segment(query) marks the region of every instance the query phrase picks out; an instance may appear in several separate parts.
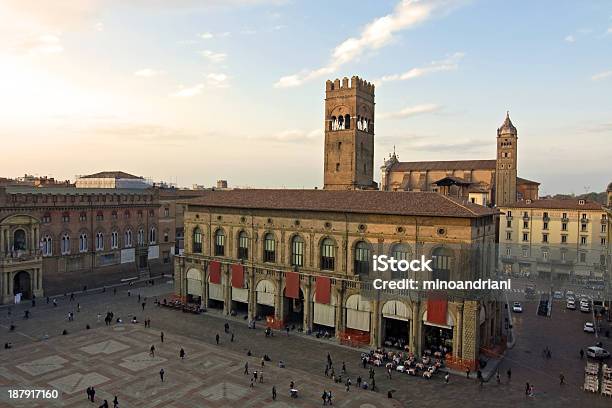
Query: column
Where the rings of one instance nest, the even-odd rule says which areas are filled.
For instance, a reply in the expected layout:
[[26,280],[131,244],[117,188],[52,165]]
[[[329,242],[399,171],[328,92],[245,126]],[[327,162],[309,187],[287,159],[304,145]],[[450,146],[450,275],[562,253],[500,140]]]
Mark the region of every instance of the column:
[[457,306],[456,337],[456,341],[453,341],[454,346],[452,355],[455,357],[461,357],[462,353],[463,339],[463,303],[458,303]]
[[381,346],[381,340],[380,342],[381,332],[381,320],[380,305],[380,301],[377,299],[372,302],[374,306],[372,313],[371,334],[370,343],[373,348],[377,348]]
[[229,264],[225,265],[225,263],[222,267],[222,281],[224,296],[224,301],[223,312],[225,315],[229,315],[231,311],[231,277],[229,273],[229,268],[230,268]]
[[338,302],[336,306],[336,314],[335,318],[336,322],[335,327],[335,332],[336,338],[340,338],[340,334],[345,330],[344,317],[344,301],[345,297],[344,288],[341,287],[338,291]]
[[416,355],[420,354],[416,352],[420,349],[420,341],[418,340],[420,331],[420,322],[419,318],[420,312],[420,302],[415,300],[412,304],[412,314],[410,334],[409,341],[409,345],[410,351]]
[[201,274],[202,279],[201,292],[202,290],[201,302],[200,307],[206,309],[208,306],[208,281],[206,269],[206,265],[203,265],[202,272],[202,276]]
[[248,319],[249,321],[254,319],[256,314],[256,297],[255,274],[255,268],[248,268],[251,269],[247,273],[248,280],[249,284],[248,307]]
[[275,295],[274,301],[275,305],[275,320],[282,320],[284,316],[283,315],[283,301],[282,278],[281,280],[282,273],[278,271],[276,281],[276,287],[277,291]]
[[463,320],[463,332],[462,337],[463,341],[461,358],[475,364],[478,358],[479,347],[478,318],[478,302],[474,301],[464,301]]
[[306,277],[307,280],[304,289],[304,315],[303,328],[306,333],[310,333],[312,330],[312,310],[311,287],[311,281],[310,277]]

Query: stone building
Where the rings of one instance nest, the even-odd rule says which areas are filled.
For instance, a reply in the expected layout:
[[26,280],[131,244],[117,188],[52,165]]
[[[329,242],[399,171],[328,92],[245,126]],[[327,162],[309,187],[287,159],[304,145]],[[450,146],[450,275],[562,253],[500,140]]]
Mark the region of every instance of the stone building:
[[500,250],[499,255],[500,269],[509,275],[522,276],[536,276],[542,279],[563,280],[582,282],[604,280],[609,261],[606,256],[609,246],[609,217],[605,207],[598,203],[582,199],[541,199],[536,201],[524,200],[514,204],[501,207],[500,230]]
[[490,160],[426,161],[420,162],[400,162],[394,151],[382,167],[381,190],[388,191],[433,191],[461,198],[482,205],[496,205],[500,206],[513,203],[518,200],[537,200],[539,183],[517,177],[518,133],[508,114],[503,123],[497,131],[497,158]]
[[75,183],[77,188],[99,188],[122,189],[146,189],[151,187],[151,184],[146,181],[143,177],[137,176],[121,171],[104,171],[97,173],[78,177]]
[[441,298],[419,290],[409,291],[372,290],[372,278],[398,279],[406,275],[372,272],[372,256],[376,254],[392,255],[397,259],[416,259],[422,255],[433,260],[433,272],[421,272],[408,276],[417,279],[465,280],[494,277],[497,211],[439,194],[427,192],[402,192],[318,190],[249,190],[207,191],[202,196],[187,203],[185,213],[185,253],[175,258],[175,291],[187,302],[205,307],[222,309],[225,314],[240,313],[251,319],[264,319],[274,327],[293,325],[308,332],[327,332],[348,344],[363,343],[378,346],[385,344],[405,346],[418,353],[428,348],[443,345],[453,360],[462,366],[473,367],[481,352],[502,341],[502,311],[492,292],[481,292],[477,295],[451,291]]
[[160,230],[160,223],[172,214],[160,212],[159,192],[151,189],[87,189],[47,187],[43,188],[11,186],[0,188],[0,291],[3,303],[12,302],[14,294],[21,293],[24,299],[35,295],[63,293],[82,289],[85,284],[91,287],[118,282],[123,279],[171,271],[171,259],[160,260],[160,242],[169,239],[170,225],[165,232]]

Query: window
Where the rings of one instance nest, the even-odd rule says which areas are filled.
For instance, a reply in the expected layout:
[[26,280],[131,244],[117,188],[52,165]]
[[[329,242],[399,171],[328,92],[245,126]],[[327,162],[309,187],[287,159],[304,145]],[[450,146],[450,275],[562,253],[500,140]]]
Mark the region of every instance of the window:
[[125,248],[129,248],[132,247],[132,231],[129,229],[125,231],[124,238],[124,246]]
[[354,264],[354,273],[360,275],[369,275],[370,271],[370,251],[369,246],[365,241],[360,241],[355,245]]
[[169,242],[169,237],[168,232],[164,232],[164,242]]
[[506,249],[506,256],[510,257],[512,254],[511,248],[509,247],[507,248]]
[[79,235],[79,251],[82,252],[86,252],[88,248],[87,241],[87,235],[83,233]]
[[549,224],[548,222],[544,222],[543,225],[543,230],[548,230],[548,226]]
[[529,241],[528,233],[523,233],[523,237],[522,238],[524,239],[521,239],[525,242]]
[[600,240],[601,245],[604,246],[606,245],[606,238],[603,238],[603,236]]
[[562,228],[562,231],[567,231],[567,226],[568,224],[564,222],[562,224],[561,230]]
[[506,235],[506,240],[511,240],[512,238],[512,234],[511,232],[507,232]]
[[562,251],[561,254],[561,259],[562,261],[566,261],[566,257],[567,255],[565,251]]
[[562,219],[568,219],[567,214],[568,213],[562,213]]
[[199,227],[196,227],[193,231],[193,247],[192,249],[194,253],[202,253],[202,235],[201,231]]
[[70,218],[69,213],[66,212],[62,214],[62,222],[66,223],[70,221]]
[[104,217],[103,213],[104,212],[100,211],[96,214],[96,220],[99,221],[103,221]]
[[507,228],[512,228],[512,222],[513,221],[509,220],[507,222]]
[[98,232],[96,235],[96,250],[100,251],[104,249],[104,237],[102,232]]
[[151,244],[155,244],[156,242],[156,228],[152,226],[149,232],[149,243]]
[[61,254],[64,255],[69,254],[70,252],[70,237],[66,234],[64,234],[61,239]]
[[605,233],[607,229],[606,226],[607,228],[606,224],[602,224],[601,227],[601,233]]
[[296,235],[292,238],[291,245],[291,266],[303,266],[304,262],[304,241],[301,236]]
[[51,221],[51,217],[50,213],[46,213],[43,215],[42,222],[45,223],[50,223]]
[[112,231],[111,236],[111,249],[117,249],[119,244],[118,241],[118,232],[116,231]]
[[168,207],[165,207],[164,210],[164,217],[169,217],[170,213],[170,211]]
[[433,263],[432,261],[433,269],[432,279],[436,279],[448,281],[450,279],[450,275],[452,263],[452,251],[447,248],[437,248],[432,252]]
[[587,214],[585,213],[582,214],[582,219],[585,220],[587,219]]
[[565,244],[566,242],[567,244],[567,235],[561,235],[561,243]]
[[542,257],[544,261],[547,261],[549,256],[549,254],[548,250],[544,249],[542,251]]
[[548,234],[543,234],[542,237],[542,242],[544,243],[548,243]]
[[267,233],[264,238],[264,244],[263,261],[266,262],[275,262],[275,239],[273,234],[271,233]]
[[246,232],[242,230],[239,234],[238,243],[238,259],[244,260],[248,259],[248,236]]
[[218,229],[215,233],[215,246],[214,255],[217,256],[224,256],[225,248],[225,235],[223,230],[222,229]]
[[117,220],[118,216],[117,218],[117,213],[116,211],[112,211],[112,212],[111,216],[113,220]]
[[587,237],[585,236],[581,236],[580,244],[582,245],[586,245],[587,243]]
[[526,248],[522,248],[522,256],[525,258],[529,257],[528,256],[528,249]]
[[523,223],[523,227],[524,229],[528,229],[529,227],[529,223],[528,221],[524,221]]
[[43,257],[44,256],[51,256],[53,251],[52,250],[52,239],[49,235],[45,235],[42,240],[41,248]]
[[137,236],[137,245],[144,245],[144,231],[141,227],[138,231]]
[[326,270],[334,270],[335,266],[335,248],[334,241],[329,238],[325,238],[321,244],[321,269]]
[[579,257],[580,262],[586,262],[586,253],[584,252],[580,252]]
[[582,232],[586,232],[587,230],[587,224],[583,223],[581,225],[581,230]]
[[512,217],[512,211],[507,211],[507,217]]
[[87,214],[85,212],[81,212],[79,215],[79,221],[81,221],[82,222],[87,220]]

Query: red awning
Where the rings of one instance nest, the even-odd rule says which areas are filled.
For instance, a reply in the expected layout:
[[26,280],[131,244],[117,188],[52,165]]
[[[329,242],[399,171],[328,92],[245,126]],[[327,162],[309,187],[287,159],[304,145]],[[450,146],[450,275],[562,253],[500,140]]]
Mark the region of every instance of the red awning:
[[285,296],[289,298],[299,299],[299,288],[300,284],[299,273],[295,272],[286,272],[285,275],[286,286],[285,289]]
[[427,305],[427,321],[431,323],[446,326],[447,324],[447,299],[435,298],[428,298]]
[[211,261],[209,264],[209,279],[210,283],[216,284],[220,284],[221,282],[221,265],[219,261]]
[[329,304],[331,296],[331,281],[329,277],[317,276],[316,279],[316,285],[315,302],[321,304]]
[[232,287],[237,288],[243,288],[244,286],[244,266],[239,264],[232,264],[231,266],[232,278]]

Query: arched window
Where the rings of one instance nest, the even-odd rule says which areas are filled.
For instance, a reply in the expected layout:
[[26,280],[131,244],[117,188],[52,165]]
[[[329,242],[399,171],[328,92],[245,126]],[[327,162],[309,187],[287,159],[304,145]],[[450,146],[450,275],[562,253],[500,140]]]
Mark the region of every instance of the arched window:
[[238,242],[238,259],[242,259],[244,260],[248,259],[248,236],[245,231],[241,231],[239,235]]
[[83,233],[81,233],[79,237],[79,251],[82,252],[86,252],[88,248],[87,238],[87,234]]
[[336,116],[332,116],[331,119],[329,126],[329,130],[334,131],[332,130],[336,130],[335,125],[336,127],[336,120],[337,120]]
[[137,245],[144,245],[144,231],[141,227],[138,231],[137,236]]
[[[403,260],[410,261],[411,255],[409,246],[401,243],[396,243],[391,248],[391,256],[397,261]],[[397,270],[393,271],[392,269],[391,274],[393,279],[405,278],[405,272]]]
[[155,244],[156,242],[156,229],[155,227],[151,227],[149,234],[149,243],[151,244]]
[[335,270],[335,246],[334,241],[330,238],[325,238],[321,244],[321,269],[326,270]]
[[344,118],[341,114],[338,118],[338,130],[343,130],[344,128]]
[[264,246],[263,261],[266,262],[275,262],[275,239],[273,234],[271,233],[267,233],[264,238]]
[[447,281],[450,279],[450,275],[452,267],[452,261],[453,255],[451,250],[447,248],[443,247],[439,247],[434,249],[432,253],[432,270],[433,268],[432,278],[433,280],[437,279]]
[[102,232],[98,232],[96,235],[96,250],[100,251],[103,250],[104,250],[104,236]]
[[43,256],[51,256],[53,251],[52,248],[52,239],[49,235],[45,235],[42,240],[41,247],[42,252]]
[[132,247],[132,233],[131,229],[129,229],[125,231],[124,238],[124,246],[125,248],[129,248]]
[[214,252],[215,256],[224,256],[225,250],[225,235],[223,230],[222,229],[218,229],[215,233],[215,243]]
[[27,248],[27,243],[26,234],[24,230],[22,229],[18,229],[14,231],[13,238],[13,250],[16,251],[25,251]]
[[196,227],[193,231],[193,252],[196,253],[202,253],[202,235],[201,231],[199,227]]
[[367,243],[363,241],[359,241],[355,246],[354,261],[354,273],[360,275],[369,275],[370,271],[370,249]]
[[291,266],[303,266],[304,262],[304,241],[301,236],[296,235],[292,238],[291,245]]
[[111,248],[114,249],[118,248],[119,243],[118,242],[118,235],[117,231],[113,231],[111,234]]
[[347,114],[346,113],[344,122],[345,128],[346,129],[350,129],[350,116],[351,115]]
[[64,255],[69,254],[70,252],[70,238],[68,234],[64,234],[61,239],[61,254]]

